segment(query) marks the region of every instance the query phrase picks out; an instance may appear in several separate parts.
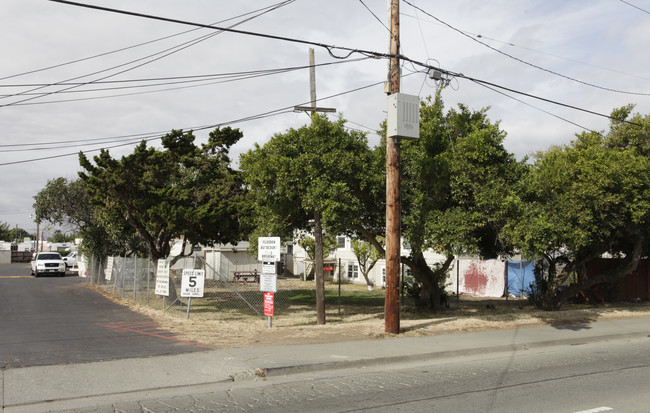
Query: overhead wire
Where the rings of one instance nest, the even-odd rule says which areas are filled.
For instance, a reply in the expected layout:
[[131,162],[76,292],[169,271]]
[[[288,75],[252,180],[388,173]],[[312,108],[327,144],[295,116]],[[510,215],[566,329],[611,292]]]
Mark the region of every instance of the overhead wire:
[[[219,127],[261,119],[268,117],[294,112],[294,107],[310,104],[312,102],[304,102],[297,105],[288,106],[233,120],[205,125],[181,128],[182,130],[201,131],[201,130],[214,129]],[[167,131],[162,132],[152,132],[140,134],[127,135],[116,137],[113,145],[105,146],[101,148],[91,149],[84,151],[87,153],[97,152],[103,149],[112,149],[137,144],[143,141],[152,141],[160,139]],[[5,162],[0,162],[0,166],[4,166],[29,163],[33,162],[60,158],[78,155],[79,152],[67,153],[28,159]],[[317,99],[317,101],[323,101],[383,84],[385,82],[381,81],[356,88]],[[88,145],[105,144],[107,140],[112,138],[97,138],[95,139],[87,139],[80,141],[67,141],[64,143],[81,142],[99,142]],[[122,138],[128,139],[128,142],[121,142]],[[49,149],[61,149],[65,147],[58,148],[46,148]],[[0,153],[9,152],[0,150]],[[78,144],[73,146],[78,147]]]
[[[328,51],[330,55],[337,58],[344,59],[356,52],[365,56],[379,58],[387,58],[398,57],[398,58],[428,69],[432,67],[423,63],[399,54],[395,56],[391,54],[339,46],[330,45],[322,43],[300,39],[235,29],[224,28],[176,19],[110,8],[80,3],[68,0],[49,0],[49,1],[93,9],[144,18],[208,28],[215,30],[221,30],[239,34],[309,45],[324,48]],[[404,0],[404,2],[465,36],[466,34],[411,3],[407,0]],[[610,118],[610,116],[574,106],[557,102],[556,104],[567,107]],[[478,42],[505,55],[542,70],[548,70],[511,56],[479,41]],[[650,94],[618,91],[613,89],[592,85],[596,88],[614,92],[635,94],[640,95],[650,95]],[[480,81],[479,79],[474,79],[461,74],[443,70],[443,72],[454,77],[464,77],[469,80]],[[483,81],[487,84],[517,93],[523,93],[492,83]],[[333,53],[333,49],[348,52],[347,56],[338,56]],[[549,102],[553,102],[552,100],[539,97],[534,97]],[[563,77],[566,77],[555,72],[548,71]],[[578,82],[591,85],[585,82],[579,81]],[[534,96],[529,94],[523,95]],[[567,77],[569,79],[578,80]]]
[[[639,79],[650,80],[650,78],[643,76],[622,71],[591,63],[545,51],[532,48],[527,46],[523,46],[509,41],[505,41],[479,33],[474,33],[470,31],[459,29],[466,35],[488,40],[499,43],[506,46],[516,48],[562,60],[568,61],[591,67],[625,76],[637,78]],[[405,13],[401,13],[401,15],[415,19],[419,22],[423,21],[442,26],[444,25],[433,20],[421,19],[417,14],[417,10],[415,10],[416,14],[415,16]]]
[[629,2],[624,0],[618,0],[621,2],[628,5],[645,13],[650,14],[650,11],[644,9]]
[[[263,71],[256,71],[242,72],[238,75],[230,74],[223,76],[227,79],[215,81],[211,77],[219,77],[219,75],[214,75],[207,79],[197,79],[144,85],[124,86],[108,88],[99,88],[76,90],[69,90],[58,92],[63,94],[76,93],[89,93],[102,91],[153,87],[176,84],[201,83],[196,85],[171,87],[146,91],[80,98],[51,100],[39,102],[31,102],[17,103],[11,106],[21,106],[38,105],[84,101],[139,95],[175,90],[179,90],[238,81],[292,72],[310,67],[309,65],[276,69],[271,69]],[[361,58],[323,63],[314,66],[326,66],[345,63],[350,63],[357,62],[368,59],[366,56]],[[106,84],[104,83],[93,83],[96,84]],[[112,81],[114,83],[121,81]]]
[[519,99],[495,88],[483,83],[476,83],[492,91],[508,98],[516,101],[525,105],[554,117],[568,123],[578,127],[591,132],[598,133],[591,129],[581,125],[575,122],[543,109],[529,103],[521,99]]
[[[193,28],[188,30],[151,40],[122,48],[78,59],[41,68],[2,77],[0,77],[0,81],[17,77],[49,70],[58,68],[86,61],[125,51],[147,45],[179,36],[195,31],[200,30],[200,28]],[[222,23],[240,18],[252,14],[268,9],[273,11],[276,7],[286,5],[294,2],[297,0],[286,0],[281,2],[232,17],[216,23],[214,24]]]
[[[498,49],[467,34],[461,30],[442,20],[430,13],[415,5],[408,0],[402,0],[407,4],[439,22],[444,25],[462,35],[496,52],[530,67],[532,67],[545,72],[574,82],[598,89],[616,93],[640,96],[650,96],[650,93],[642,92],[625,91],[602,86],[574,78],[540,66],[517,57]],[[49,0],[52,1],[60,1],[58,0]]]
[[[330,55],[340,58],[340,56],[335,56],[332,50],[343,50],[349,52],[348,56],[354,53],[359,53],[365,56],[380,58],[393,57],[388,54],[336,46],[327,45],[320,43],[259,33],[250,32],[234,29],[227,29],[226,31],[281,40],[308,44],[323,47],[329,51]],[[606,117],[611,119],[610,116],[601,114],[597,112],[533,95],[522,92],[516,90],[461,74],[439,69],[448,76],[463,78],[484,86],[491,86],[558,105],[592,114],[598,116]],[[175,19],[161,18],[155,16],[143,15],[136,13],[118,10],[115,12],[126,14],[185,24],[196,25],[203,27],[209,27],[212,29],[221,30],[221,28],[203,25],[198,23],[184,22]],[[110,11],[116,11],[113,9],[109,9],[101,7],[85,5],[65,0],[49,0],[55,2],[76,5]],[[432,68],[431,66],[406,57],[398,54],[399,58],[419,66],[427,68]],[[267,112],[247,119],[258,119],[262,116],[273,115],[276,111]],[[217,124],[204,127],[201,129],[205,129],[218,126],[223,124]],[[244,120],[229,122],[230,123],[244,121]]]
[[597,116],[630,124],[637,126],[643,126],[634,122],[618,119],[609,115],[603,114],[598,112],[572,105],[534,95],[507,87],[490,82],[474,78],[461,74],[457,76],[466,79],[483,86],[487,85],[515,93],[521,95],[556,105],[591,114]]
[[[128,68],[88,82],[85,82],[80,85],[71,86],[58,91],[46,92],[40,95],[13,102],[8,104],[0,105],[0,107],[13,106],[24,102],[69,90],[84,85],[91,84],[98,80],[104,80],[135,69],[159,60],[204,41],[223,32],[223,30],[210,33],[199,37],[181,44],[152,54],[135,60],[95,72],[90,74],[79,76],[63,81],[66,82],[86,77],[105,72],[132,64],[150,58],[152,59],[143,63]],[[249,17],[230,26],[229,28],[235,27],[278,8],[291,3],[296,0],[288,0],[277,4],[267,10],[265,9],[257,15]],[[4,98],[9,97],[20,96],[21,93],[16,94],[3,97]],[[42,89],[42,86],[29,90],[26,92]],[[62,82],[56,82],[55,85]]]
[[[212,25],[153,15],[93,5],[66,0],[48,0],[48,1],[70,5],[126,15],[167,22],[188,25],[239,34],[268,39],[285,41],[288,42],[313,46],[323,48],[334,58],[341,59],[347,59],[351,54],[358,53],[370,57],[383,58],[390,57],[390,54],[340,46],[330,45],[318,42],[301,39],[263,33],[249,31]],[[348,54],[338,55],[334,53],[335,49]]]
[[359,0],[359,1],[376,20],[389,32],[391,31],[381,19],[371,10],[363,0]]

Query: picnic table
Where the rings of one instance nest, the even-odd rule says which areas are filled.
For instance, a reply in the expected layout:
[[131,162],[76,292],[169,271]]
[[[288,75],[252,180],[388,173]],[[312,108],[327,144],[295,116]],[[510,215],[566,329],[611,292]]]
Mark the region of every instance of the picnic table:
[[245,284],[252,279],[253,282],[260,283],[260,275],[259,271],[255,270],[249,270],[247,271],[233,271],[233,277],[232,282],[237,282],[241,281]]

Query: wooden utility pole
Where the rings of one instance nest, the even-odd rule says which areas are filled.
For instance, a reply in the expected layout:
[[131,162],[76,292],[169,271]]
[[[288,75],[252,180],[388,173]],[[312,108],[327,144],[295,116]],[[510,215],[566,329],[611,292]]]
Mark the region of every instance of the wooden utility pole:
[[[314,261],[314,275],[316,286],[316,298],[317,324],[322,325],[326,324],[324,286],[324,276],[322,219],[322,215],[321,211],[315,211],[314,216],[314,236],[315,240]],[[335,108],[320,108],[316,106],[316,95],[315,66],[314,49],[309,48],[310,75],[310,89],[311,107],[299,106],[294,107],[294,111],[306,111],[311,112],[312,119],[315,112],[335,112]]]
[[[386,147],[386,278],[385,305],[385,333],[398,334],[400,330],[399,297],[399,272],[401,252],[400,247],[401,240],[400,199],[400,150],[399,137],[387,138]],[[399,40],[399,0],[390,0],[390,45],[389,50],[390,54],[388,80],[389,94],[400,93],[400,65],[398,56],[400,47]]]

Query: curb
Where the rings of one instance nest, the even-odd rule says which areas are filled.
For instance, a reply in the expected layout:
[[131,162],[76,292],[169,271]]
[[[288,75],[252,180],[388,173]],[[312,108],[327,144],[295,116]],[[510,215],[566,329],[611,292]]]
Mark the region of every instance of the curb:
[[345,360],[308,364],[300,364],[289,366],[257,368],[257,375],[246,374],[233,376],[233,381],[242,381],[264,377],[296,374],[361,367],[373,366],[427,360],[434,360],[455,357],[465,357],[483,354],[493,354],[503,352],[517,352],[542,348],[565,346],[574,346],[607,341],[650,338],[650,334],[646,332],[628,333],[604,335],[585,338],[563,339],[524,343],[462,349],[384,357],[380,357],[356,360]]

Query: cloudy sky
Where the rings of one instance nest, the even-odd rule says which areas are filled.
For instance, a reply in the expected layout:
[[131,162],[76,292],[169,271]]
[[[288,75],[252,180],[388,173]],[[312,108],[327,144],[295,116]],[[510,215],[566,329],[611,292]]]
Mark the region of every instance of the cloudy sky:
[[[234,148],[233,158],[278,133],[309,122],[307,115],[290,109],[309,102],[308,44],[257,36],[225,32],[41,0],[1,0],[0,5],[0,181],[0,220],[34,232],[35,225],[30,218],[34,196],[51,179],[62,177],[75,179],[79,170],[77,154],[81,150],[91,155],[104,146],[117,158],[130,152],[137,141],[158,137],[172,129],[195,130],[199,142],[206,140],[209,125],[228,125],[242,129],[245,138]],[[650,3],[646,0],[529,0],[458,1],[404,0],[400,4],[402,54],[412,60],[521,92],[607,116],[613,108],[633,102],[638,113],[650,113],[650,82],[648,48],[650,36]],[[349,49],[386,53],[388,46],[388,0],[227,0],[79,0],[84,3],[144,14],[345,48],[329,50],[336,57],[347,57]],[[609,119],[592,114],[455,77],[442,92],[447,108],[462,102],[474,110],[490,106],[489,116],[508,133],[505,146],[519,158],[555,144],[566,144],[583,128],[606,130]],[[353,128],[367,131],[370,143],[379,140],[374,132],[385,116],[386,97],[381,83],[386,79],[387,63],[385,59],[371,59],[357,52],[344,59],[334,58],[325,47],[315,46],[318,106],[336,108]],[[424,67],[405,62],[401,92],[425,97],[435,93],[437,85],[423,73]]]

